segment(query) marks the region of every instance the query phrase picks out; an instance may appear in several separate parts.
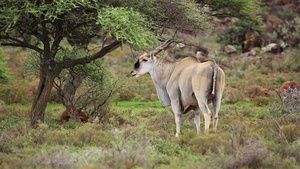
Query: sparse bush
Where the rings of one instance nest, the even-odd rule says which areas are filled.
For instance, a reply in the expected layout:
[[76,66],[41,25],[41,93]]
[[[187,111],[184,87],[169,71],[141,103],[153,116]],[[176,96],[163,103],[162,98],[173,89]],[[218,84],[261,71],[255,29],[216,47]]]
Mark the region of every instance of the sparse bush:
[[297,140],[300,138],[300,132],[298,129],[300,126],[300,119],[299,115],[293,114],[287,114],[283,115],[279,116],[281,117],[273,118],[271,124],[270,129],[274,135],[275,134],[277,137],[279,142],[283,144],[284,144],[284,146]]
[[234,93],[236,94],[228,94],[224,99],[224,103],[229,104],[234,104],[244,100],[244,96],[243,95],[239,93]]
[[[85,145],[98,145],[104,142],[101,142],[101,136],[102,132],[101,132],[98,124],[91,123],[87,123],[87,124],[72,130],[67,130],[62,128],[62,129],[58,131],[52,132],[51,131],[46,134],[46,143],[50,144],[69,145],[80,147],[82,147]],[[103,136],[108,136],[104,134],[103,134]]]
[[262,87],[267,88],[270,86],[271,86],[271,81],[267,80],[266,79],[265,75],[264,75],[261,73],[260,72],[255,65],[250,65],[252,66],[249,66],[245,74],[244,80],[242,84],[240,85],[240,89],[244,89],[248,87],[248,86],[257,85]]
[[285,155],[293,160],[297,161],[299,164],[300,160],[300,140],[297,140],[295,141],[290,145],[286,148]]
[[245,71],[237,70],[230,70],[226,72],[226,85],[234,88],[238,88],[240,85],[245,75]]
[[23,149],[21,148],[27,147],[32,143],[30,139],[27,138],[30,129],[29,124],[22,122],[17,124],[13,124],[13,127],[10,120],[9,120],[7,121],[6,121],[4,126],[2,126],[0,134],[0,152],[2,152],[6,153],[18,151],[18,149]]
[[222,134],[220,133],[216,134],[212,134],[206,135],[201,133],[200,135],[194,137],[189,140],[186,140],[187,144],[191,150],[191,151],[195,153],[204,155],[208,153],[216,153],[220,150],[219,149],[223,148],[227,149],[224,151],[227,152],[232,148],[230,144],[230,136],[227,134]]
[[283,125],[280,130],[281,130],[282,133],[285,137],[288,142],[291,143],[296,140],[300,137],[300,132],[298,128],[295,124],[289,124],[287,125]]
[[269,108],[270,113],[274,115],[272,116],[278,116],[276,117],[286,114],[299,114],[300,112],[300,91],[299,91],[296,89],[291,89],[287,90],[284,90],[286,91],[282,94],[281,99],[282,103],[276,102],[271,106]]
[[262,107],[270,104],[271,101],[270,98],[264,97],[258,96],[260,97],[256,97],[252,99],[252,103],[254,103],[254,105]]
[[0,100],[2,100],[7,105],[16,103],[17,104],[27,104],[31,102],[34,96],[29,92],[27,91],[28,87],[25,83],[21,82],[15,82],[7,85],[0,85]]
[[290,113],[295,113],[299,114],[300,112],[300,91],[298,91],[298,89],[294,88],[296,89],[292,89],[288,88],[290,89],[286,90],[285,91],[282,96],[281,96],[285,106],[289,108],[290,109]]
[[270,68],[274,72],[283,72],[296,71],[300,71],[300,54],[297,50],[293,49],[289,49],[291,50],[287,50],[282,58],[278,60],[279,59],[273,59],[273,57],[271,57],[271,61],[269,62],[265,62],[266,66]]
[[34,144],[43,144],[46,140],[47,133],[49,130],[49,126],[47,124],[43,123],[39,123],[37,129],[31,129],[29,133],[29,137],[30,137]]
[[147,125],[149,130],[154,131],[159,131],[159,133],[160,137],[167,140],[168,139],[174,138],[175,134],[175,126],[173,114],[170,112],[164,112],[155,116],[152,120],[147,122],[146,125]]
[[157,164],[161,163],[165,163],[165,159],[163,155],[159,154],[156,149],[150,142],[154,139],[146,133],[144,129],[140,128],[136,128],[134,129],[129,129],[129,131],[122,132],[120,131],[115,131],[113,140],[111,141],[112,147],[112,153],[106,155],[106,157],[101,160],[100,159],[100,163],[105,164],[113,168],[124,168],[141,167],[145,167],[150,168]]
[[273,161],[272,156],[270,152],[261,140],[254,138],[250,137],[245,140],[243,145],[238,146],[233,149],[234,154],[226,154],[221,148],[219,154],[218,152],[215,158],[214,157],[213,165],[218,166],[222,165],[223,168],[234,169],[247,167],[245,168],[272,168],[276,166],[277,165],[274,165],[272,161]]

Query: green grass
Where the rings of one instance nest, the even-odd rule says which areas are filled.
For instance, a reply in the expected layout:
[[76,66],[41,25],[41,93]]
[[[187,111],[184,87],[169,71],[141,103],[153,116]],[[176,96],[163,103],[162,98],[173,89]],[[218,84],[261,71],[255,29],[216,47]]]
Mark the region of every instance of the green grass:
[[154,101],[145,101],[147,102],[139,101],[126,101],[116,102],[112,104],[113,106],[118,107],[128,107],[130,106],[136,108],[141,108],[150,107],[148,106],[153,107],[162,107],[162,105],[160,101],[158,100]]

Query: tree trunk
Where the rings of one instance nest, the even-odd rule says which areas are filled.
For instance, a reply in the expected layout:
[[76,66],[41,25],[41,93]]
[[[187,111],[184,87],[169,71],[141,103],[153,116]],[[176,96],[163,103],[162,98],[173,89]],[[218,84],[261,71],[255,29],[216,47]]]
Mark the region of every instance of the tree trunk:
[[82,81],[88,76],[84,73],[70,72],[70,73],[68,77],[67,83],[65,84],[61,98],[62,102],[67,109],[74,106],[74,99],[77,88],[81,85]]
[[50,94],[53,86],[53,82],[56,76],[56,73],[51,72],[47,70],[41,70],[40,75],[40,80],[39,85],[35,99],[32,106],[31,113],[31,127],[32,125],[35,129],[37,127],[38,123],[38,121],[44,122],[44,117],[45,111]]

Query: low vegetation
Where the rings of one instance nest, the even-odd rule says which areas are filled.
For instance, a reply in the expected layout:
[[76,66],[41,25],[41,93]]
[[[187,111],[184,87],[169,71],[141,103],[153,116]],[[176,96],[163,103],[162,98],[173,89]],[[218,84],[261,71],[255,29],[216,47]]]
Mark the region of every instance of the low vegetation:
[[[14,86],[19,83],[10,83],[12,87],[0,88],[10,94],[1,97],[0,110],[0,168],[7,168],[298,168],[300,164],[300,136],[299,91],[293,91],[282,98],[278,96],[277,91],[282,83],[292,79],[296,81],[300,80],[297,71],[297,62],[278,62],[267,54],[256,56],[263,60],[259,64],[248,58],[236,59],[232,62],[229,56],[224,62],[224,58],[220,58],[220,64],[227,62],[226,79],[226,88],[220,112],[219,126],[217,131],[210,130],[210,134],[203,134],[204,126],[203,116],[201,119],[201,133],[197,134],[193,121],[194,113],[183,114],[182,133],[179,138],[175,138],[175,127],[173,114],[170,108],[163,108],[161,104],[157,99],[156,92],[149,77],[144,77],[140,79],[128,78],[128,74],[135,59],[128,57],[113,62],[116,56],[114,52],[111,57],[106,58],[106,62],[112,66],[111,71],[116,71],[121,67],[125,70],[117,73],[124,86],[110,102],[110,111],[102,114],[101,119],[97,118],[92,122],[84,124],[72,120],[62,124],[57,121],[65,108],[54,101],[47,108],[46,112],[45,123],[40,123],[38,129],[30,128],[30,108],[28,99],[31,93],[24,90],[15,90]],[[288,50],[286,57],[294,57],[294,50]],[[18,97],[21,103],[9,104]],[[288,67],[280,65],[283,64],[294,65]],[[124,50],[118,52],[125,55]],[[27,82],[21,85],[28,86]]]

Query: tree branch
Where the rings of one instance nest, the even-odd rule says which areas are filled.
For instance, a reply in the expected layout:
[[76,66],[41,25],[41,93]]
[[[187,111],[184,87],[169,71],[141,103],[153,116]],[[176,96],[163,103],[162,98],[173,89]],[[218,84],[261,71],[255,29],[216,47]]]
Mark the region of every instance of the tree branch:
[[22,47],[28,48],[36,51],[39,53],[42,53],[43,51],[42,49],[38,47],[22,41],[18,39],[10,37],[11,36],[4,36],[0,39],[6,39],[14,42],[2,43],[0,44],[3,46],[7,46]]
[[62,34],[63,30],[62,29],[62,25],[60,20],[57,20],[57,21],[55,25],[56,28],[54,41],[53,41],[51,49],[51,54],[53,58],[57,53],[59,49],[59,45],[61,41],[63,38]]
[[65,60],[61,62],[58,63],[58,68],[61,69],[69,68],[79,64],[84,64],[92,62],[92,61],[102,57],[106,55],[108,53],[116,49],[121,46],[121,42],[116,40],[117,41],[115,41],[109,45],[106,46],[100,50],[100,51],[93,55],[89,57],[89,56],[86,57],[73,60]]

